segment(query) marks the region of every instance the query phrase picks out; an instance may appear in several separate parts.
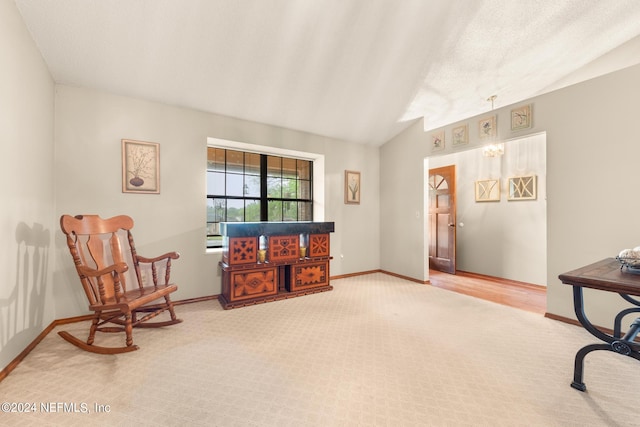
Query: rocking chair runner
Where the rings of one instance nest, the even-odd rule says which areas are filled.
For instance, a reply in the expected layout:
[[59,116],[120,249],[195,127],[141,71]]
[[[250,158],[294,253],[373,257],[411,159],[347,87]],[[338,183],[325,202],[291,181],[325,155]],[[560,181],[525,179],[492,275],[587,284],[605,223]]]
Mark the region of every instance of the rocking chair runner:
[[[169,283],[171,266],[171,260],[179,259],[179,254],[172,252],[153,258],[147,258],[137,255],[131,231],[133,220],[129,217],[124,215],[103,219],[96,215],[82,215],[76,216],[62,215],[60,222],[84,290],[89,302],[89,309],[94,312],[88,338],[85,342],[64,331],[58,332],[61,337],[84,350],[96,353],[111,354],[138,350],[138,346],[133,344],[132,327],[160,327],[183,322],[176,317],[169,294],[177,290],[177,285]],[[94,345],[95,332],[126,332],[126,347],[103,347]],[[167,310],[171,320],[155,322],[143,323]],[[102,326],[106,324],[115,324],[119,326]],[[128,282],[135,282],[135,286],[130,286]],[[148,313],[139,318],[139,313]],[[163,283],[158,279],[164,275]]]

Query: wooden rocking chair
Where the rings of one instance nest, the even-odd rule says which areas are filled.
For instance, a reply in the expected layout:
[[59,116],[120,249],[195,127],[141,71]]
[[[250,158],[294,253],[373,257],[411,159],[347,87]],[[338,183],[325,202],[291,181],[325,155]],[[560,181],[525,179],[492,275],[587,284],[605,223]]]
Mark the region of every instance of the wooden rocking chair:
[[[138,346],[133,344],[132,327],[161,327],[182,322],[176,317],[169,294],[177,290],[177,285],[169,283],[171,266],[171,260],[179,259],[179,254],[172,252],[153,258],[147,258],[137,255],[131,231],[133,220],[129,217],[124,215],[103,219],[96,215],[82,215],[76,216],[62,215],[60,222],[84,290],[89,302],[89,309],[94,312],[88,338],[85,342],[64,331],[58,332],[61,337],[84,350],[96,353],[107,354],[121,353],[137,350]],[[126,347],[103,347],[94,345],[95,332],[126,332]],[[168,309],[171,320],[143,323]],[[159,283],[158,276],[164,276],[164,283]],[[119,326],[102,326],[106,324],[115,324]],[[138,318],[139,313],[146,314]]]

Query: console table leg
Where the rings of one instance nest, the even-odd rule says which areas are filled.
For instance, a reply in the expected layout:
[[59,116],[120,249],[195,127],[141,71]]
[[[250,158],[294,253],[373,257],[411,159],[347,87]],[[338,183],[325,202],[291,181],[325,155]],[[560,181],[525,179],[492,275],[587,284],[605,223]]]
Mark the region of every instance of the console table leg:
[[574,368],[574,378],[570,386],[580,391],[586,391],[586,386],[583,381],[583,375],[584,359],[587,354],[593,351],[598,350],[611,350],[611,346],[608,344],[592,344],[584,347],[578,351],[575,357]]

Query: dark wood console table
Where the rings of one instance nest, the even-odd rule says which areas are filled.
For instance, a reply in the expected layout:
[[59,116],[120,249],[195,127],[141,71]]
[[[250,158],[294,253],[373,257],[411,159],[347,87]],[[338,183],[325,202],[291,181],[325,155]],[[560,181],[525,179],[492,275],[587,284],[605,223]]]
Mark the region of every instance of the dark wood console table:
[[[565,284],[573,286],[573,297],[576,316],[585,329],[605,343],[587,345],[578,351],[575,357],[574,370],[574,377],[571,386],[579,391],[585,391],[586,387],[583,381],[584,358],[589,353],[596,350],[607,350],[640,360],[640,344],[634,340],[640,331],[640,317],[634,320],[626,333],[622,336],[621,327],[623,318],[629,314],[640,312],[640,300],[631,296],[640,296],[640,273],[625,267],[621,268],[621,264],[614,258],[608,258],[600,261],[560,275],[559,279]],[[617,293],[626,301],[630,303],[633,307],[620,311],[615,317],[613,334],[606,333],[597,328],[590,322],[585,314],[583,296],[583,288],[588,288]]]
[[334,231],[334,222],[246,222],[244,223],[221,223],[221,233],[223,237],[223,258],[220,264],[222,271],[222,291],[219,300],[224,309],[228,309],[332,290],[329,278],[330,244],[330,233]]

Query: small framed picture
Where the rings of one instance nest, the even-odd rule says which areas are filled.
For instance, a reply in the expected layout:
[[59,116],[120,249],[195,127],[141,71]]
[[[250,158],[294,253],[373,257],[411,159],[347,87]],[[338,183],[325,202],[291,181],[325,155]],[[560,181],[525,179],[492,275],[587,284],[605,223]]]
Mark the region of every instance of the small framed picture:
[[514,131],[531,128],[532,122],[531,105],[526,105],[521,107],[511,110],[511,130]]
[[508,183],[509,187],[508,200],[514,201],[519,200],[535,200],[537,197],[537,175],[529,175],[531,176],[510,177]]
[[453,128],[452,133],[452,142],[454,146],[459,145],[467,144],[469,140],[468,137],[468,126],[469,125],[466,124]]
[[488,117],[484,118],[479,121],[479,135],[481,139],[492,138],[497,135],[497,131],[496,127],[497,119],[495,115]]
[[345,185],[344,194],[345,204],[360,204],[360,200],[361,188],[360,184],[361,178],[360,172],[345,170]]
[[445,147],[445,133],[444,131],[440,131],[431,135],[432,140],[430,141],[432,142],[431,151],[439,151],[444,149]]
[[489,180],[481,180],[475,181],[475,202],[483,202],[500,201],[500,179],[491,179]]
[[139,193],[160,194],[159,177],[160,170],[159,155],[159,144],[155,143],[123,139],[122,142],[122,191],[125,193]]

